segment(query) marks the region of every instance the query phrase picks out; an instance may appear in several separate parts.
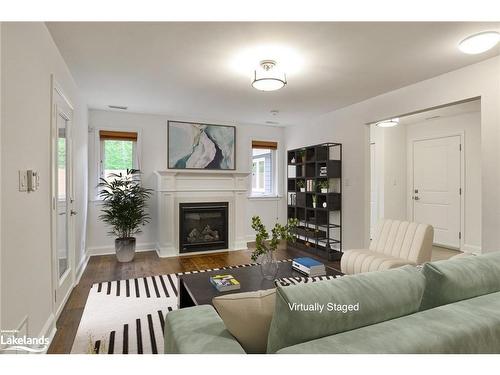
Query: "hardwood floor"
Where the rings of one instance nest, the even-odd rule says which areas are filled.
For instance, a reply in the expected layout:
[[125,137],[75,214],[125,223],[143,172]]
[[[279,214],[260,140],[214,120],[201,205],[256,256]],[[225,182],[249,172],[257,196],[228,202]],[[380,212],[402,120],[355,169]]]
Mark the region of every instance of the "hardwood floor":
[[[56,354],[70,353],[72,346],[91,287],[94,283],[106,281],[119,280],[156,275],[205,269],[241,264],[250,263],[251,250],[245,250],[192,256],[187,256],[168,258],[159,258],[154,251],[137,253],[133,262],[127,263],[118,263],[114,255],[99,256],[91,257],[78,285],[74,288],[57,322],[57,332],[47,353]],[[276,254],[276,259],[284,259],[311,255],[297,249],[279,249]],[[334,268],[340,269],[340,262],[327,262],[322,261]]]

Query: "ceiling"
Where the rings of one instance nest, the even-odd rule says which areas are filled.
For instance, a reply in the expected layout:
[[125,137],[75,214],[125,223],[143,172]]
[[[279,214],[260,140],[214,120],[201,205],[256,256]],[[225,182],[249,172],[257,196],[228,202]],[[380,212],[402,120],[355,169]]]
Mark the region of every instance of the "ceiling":
[[[46,24],[91,108],[106,109],[108,105],[128,106],[128,111],[163,114],[174,117],[226,122],[264,124],[275,121],[281,125],[304,123],[316,116],[366,99],[500,54],[500,46],[483,54],[473,56],[462,54],[456,47],[459,41],[470,34],[486,30],[500,30],[500,23],[447,22],[371,23],[367,22],[325,23],[222,23],[179,23],[65,22]],[[276,59],[287,73],[288,85],[278,92],[259,92],[250,86],[254,66],[260,59]],[[272,115],[271,110],[279,110],[278,114]]]
[[455,116],[467,113],[476,112],[481,112],[481,103],[480,98],[476,100],[469,101],[462,103],[454,104],[447,106],[439,108],[421,112],[411,115],[400,117],[399,123],[402,125],[406,125],[428,121],[438,118]]

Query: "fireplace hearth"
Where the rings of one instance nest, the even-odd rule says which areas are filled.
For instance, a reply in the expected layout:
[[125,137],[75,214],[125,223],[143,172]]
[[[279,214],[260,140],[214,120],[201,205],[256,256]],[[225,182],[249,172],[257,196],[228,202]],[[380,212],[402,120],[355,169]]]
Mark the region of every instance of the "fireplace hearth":
[[228,202],[202,202],[198,203],[179,203],[179,245],[180,253],[218,250],[228,248]]

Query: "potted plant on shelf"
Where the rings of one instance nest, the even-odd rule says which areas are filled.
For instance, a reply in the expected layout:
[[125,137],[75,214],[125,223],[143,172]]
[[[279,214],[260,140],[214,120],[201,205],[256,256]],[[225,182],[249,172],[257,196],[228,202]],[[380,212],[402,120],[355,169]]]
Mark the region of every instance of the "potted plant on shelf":
[[274,252],[277,250],[280,240],[285,240],[291,242],[295,242],[295,231],[298,224],[298,220],[294,218],[289,219],[286,225],[282,225],[277,222],[271,232],[272,234],[270,241],[269,238],[269,234],[265,226],[262,222],[260,216],[252,216],[252,227],[256,232],[256,249],[251,253],[251,258],[255,263],[260,258],[260,267],[264,278],[268,280],[274,280],[278,270],[278,265],[274,258]]
[[304,180],[298,180],[297,183],[297,187],[299,187],[300,191],[301,192],[305,192],[305,184]]
[[312,204],[313,208],[316,208],[317,201],[317,197],[316,195],[312,195]]
[[319,186],[321,194],[322,193],[327,193],[329,185],[328,180],[322,180],[318,182],[318,186]]
[[108,179],[101,178],[98,186],[100,189],[99,196],[103,201],[102,213],[99,217],[101,220],[111,226],[110,234],[117,236],[115,240],[115,249],[118,262],[128,262],[133,260],[135,253],[136,240],[133,235],[141,232],[140,227],[146,224],[150,221],[150,216],[146,211],[147,205],[147,201],[151,195],[152,191],[141,186],[140,181],[140,170],[130,169],[125,174],[119,173],[117,174],[113,173],[109,175]]
[[306,151],[304,150],[299,150],[298,152],[299,160],[300,162],[305,163],[306,161]]

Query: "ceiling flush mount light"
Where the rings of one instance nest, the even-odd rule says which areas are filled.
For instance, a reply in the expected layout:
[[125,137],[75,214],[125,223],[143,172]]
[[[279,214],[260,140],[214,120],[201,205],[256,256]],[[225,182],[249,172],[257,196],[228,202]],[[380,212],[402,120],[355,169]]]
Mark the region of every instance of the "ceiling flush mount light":
[[260,62],[260,67],[254,71],[254,78],[252,82],[252,86],[258,90],[265,91],[274,91],[280,89],[286,85],[287,83],[285,74],[279,71],[276,66],[276,62],[273,60],[264,60]]
[[459,50],[467,54],[479,54],[487,51],[494,47],[500,40],[500,33],[493,31],[486,31],[484,32],[478,33],[470,36],[461,41],[458,46]]
[[397,126],[399,123],[399,118],[394,118],[392,119],[384,120],[376,123],[375,125],[378,127],[387,128]]

